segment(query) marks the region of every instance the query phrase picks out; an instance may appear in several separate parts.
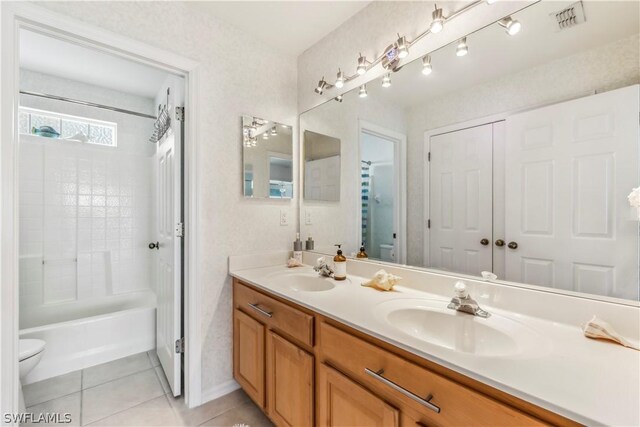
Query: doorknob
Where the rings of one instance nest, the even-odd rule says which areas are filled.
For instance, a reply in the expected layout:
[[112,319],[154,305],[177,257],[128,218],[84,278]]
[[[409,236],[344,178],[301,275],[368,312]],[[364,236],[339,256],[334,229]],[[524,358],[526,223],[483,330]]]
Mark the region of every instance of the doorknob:
[[514,249],[514,250],[518,248],[518,246],[517,242],[511,241],[513,242],[509,242],[508,247],[508,248],[513,249]]
[[485,246],[489,244],[489,240],[485,238],[483,238],[483,240],[482,238],[480,242],[481,244],[481,245]]
[[503,241],[505,240],[499,239],[495,241],[495,245],[499,247],[500,247],[504,246],[505,242]]
[[150,248],[148,249],[155,249],[159,250],[159,242],[153,242],[149,243],[148,247]]

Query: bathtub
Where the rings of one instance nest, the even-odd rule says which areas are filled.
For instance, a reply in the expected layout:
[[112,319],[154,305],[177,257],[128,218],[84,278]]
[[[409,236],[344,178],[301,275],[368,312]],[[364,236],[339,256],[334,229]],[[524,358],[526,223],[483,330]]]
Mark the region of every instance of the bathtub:
[[156,295],[150,291],[141,291],[127,294],[117,295],[97,299],[46,305],[32,311],[20,310],[20,338],[35,338],[44,340],[46,345],[41,361],[22,383],[27,384],[110,361],[155,348],[156,324]]

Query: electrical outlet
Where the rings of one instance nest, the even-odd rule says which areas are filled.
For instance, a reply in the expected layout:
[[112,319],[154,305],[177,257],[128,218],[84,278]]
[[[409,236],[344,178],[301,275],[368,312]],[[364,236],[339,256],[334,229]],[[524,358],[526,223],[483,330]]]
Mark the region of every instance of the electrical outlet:
[[284,209],[281,209],[280,212],[280,225],[283,226],[288,226],[289,224],[289,215],[288,210]]
[[312,215],[310,210],[308,209],[306,210],[305,211],[305,225],[312,225]]

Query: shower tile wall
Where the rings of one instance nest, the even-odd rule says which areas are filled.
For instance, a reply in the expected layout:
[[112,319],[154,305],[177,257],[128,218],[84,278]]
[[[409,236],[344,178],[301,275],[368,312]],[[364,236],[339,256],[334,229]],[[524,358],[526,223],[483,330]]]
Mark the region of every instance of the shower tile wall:
[[[147,246],[153,235],[153,146],[147,141],[152,129],[152,120],[77,106],[68,106],[51,100],[29,100],[24,97],[21,102],[29,107],[101,120],[116,122],[118,126],[117,147],[104,147],[83,143],[57,140],[28,135],[20,136],[20,185],[19,189],[20,247],[20,308],[36,308],[41,305],[79,300],[153,288],[153,255]],[[123,104],[115,99],[112,103]]]

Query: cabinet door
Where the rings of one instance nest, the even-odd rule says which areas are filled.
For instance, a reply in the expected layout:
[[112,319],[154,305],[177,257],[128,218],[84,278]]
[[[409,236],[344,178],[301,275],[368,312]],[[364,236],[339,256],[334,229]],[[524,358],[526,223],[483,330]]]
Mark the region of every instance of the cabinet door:
[[351,427],[356,426],[360,427],[369,426],[399,426],[399,414],[398,410],[337,371],[323,364],[319,366],[318,379],[318,421],[320,426],[338,426]]
[[265,351],[264,343],[265,335],[265,326],[240,311],[236,309],[234,311],[234,343],[233,347],[234,365],[234,377],[246,392],[260,407],[264,407],[265,401],[265,367],[264,363]]
[[269,415],[278,426],[313,426],[313,390],[314,378],[313,373],[314,357],[278,335],[272,331],[267,331],[267,402]]

